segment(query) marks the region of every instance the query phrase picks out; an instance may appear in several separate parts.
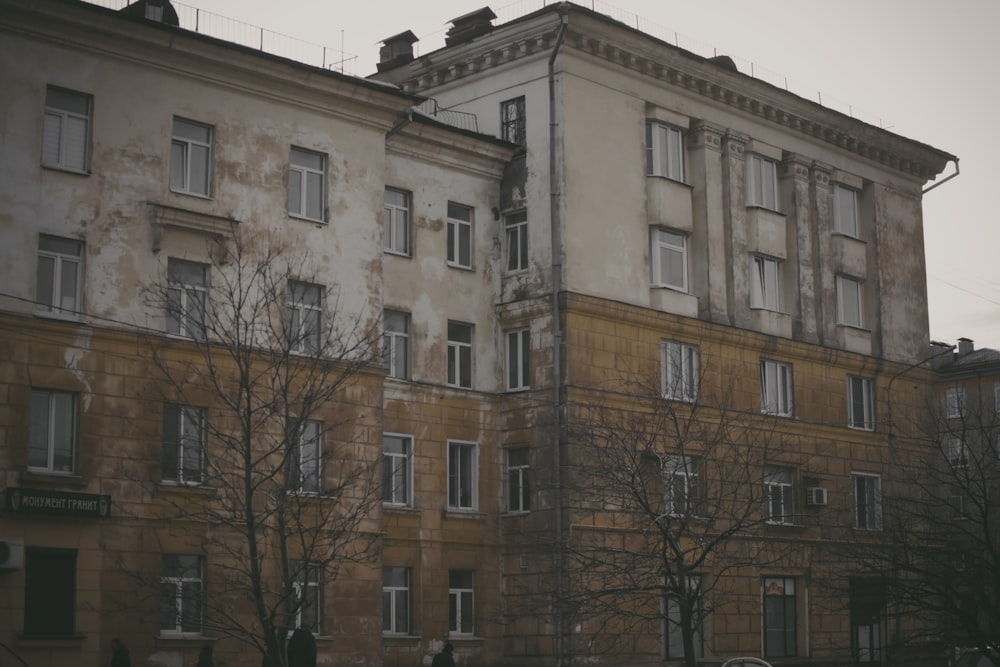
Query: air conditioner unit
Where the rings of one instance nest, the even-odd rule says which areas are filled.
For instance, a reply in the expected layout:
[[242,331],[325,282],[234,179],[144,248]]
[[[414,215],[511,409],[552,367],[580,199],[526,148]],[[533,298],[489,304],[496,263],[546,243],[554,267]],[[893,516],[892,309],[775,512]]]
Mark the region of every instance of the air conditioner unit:
[[24,563],[24,541],[20,539],[0,538],[0,569],[17,569],[23,567]]
[[806,504],[810,506],[823,506],[827,505],[828,499],[828,493],[826,488],[820,487],[808,487],[806,490]]

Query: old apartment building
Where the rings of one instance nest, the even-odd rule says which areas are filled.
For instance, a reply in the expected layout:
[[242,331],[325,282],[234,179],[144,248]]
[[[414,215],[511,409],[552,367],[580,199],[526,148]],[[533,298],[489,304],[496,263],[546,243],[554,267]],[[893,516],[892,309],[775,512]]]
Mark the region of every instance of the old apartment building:
[[0,1],[1,112],[0,471],[5,495],[0,541],[0,644],[34,664],[107,663],[112,636],[124,639],[136,664],[189,665],[203,645],[213,644],[218,665],[256,665],[273,646],[259,639],[261,617],[280,631],[306,625],[316,634],[321,664],[423,665],[448,640],[460,665],[627,663],[756,655],[781,663],[885,663],[895,639],[919,637],[876,581],[852,571],[845,546],[884,541],[882,495],[894,493],[891,461],[918,457],[927,446],[912,417],[924,408],[932,385],[921,217],[922,189],[954,156],[835,112],[741,73],[726,59],[702,59],[580,6],[561,2],[497,27],[488,8],[455,19],[444,48],[414,59],[412,32],[386,39],[378,74],[360,80],[206,37],[171,23],[171,12],[120,13],[72,0]]

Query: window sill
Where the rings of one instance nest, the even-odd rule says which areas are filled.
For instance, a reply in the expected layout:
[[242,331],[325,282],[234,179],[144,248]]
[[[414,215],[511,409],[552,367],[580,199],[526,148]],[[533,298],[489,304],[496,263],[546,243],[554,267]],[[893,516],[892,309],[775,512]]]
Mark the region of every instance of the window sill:
[[407,513],[419,513],[420,510],[409,504],[406,505],[389,503],[382,503],[383,511]]
[[327,225],[328,221],[324,219],[316,219],[305,216],[292,213],[288,211],[288,216],[293,219],[301,221],[306,222],[322,225]]
[[833,236],[857,242],[857,243],[866,244],[867,242],[859,237],[846,232],[834,230],[830,232]]
[[41,166],[43,169],[65,173],[81,176],[89,177],[91,174],[91,170],[81,170],[59,165],[42,163]]
[[764,211],[777,215],[781,216],[785,216],[785,214],[779,210],[770,208],[760,204],[752,204],[748,203],[745,208],[750,209]]
[[406,259],[412,259],[412,256],[410,252],[397,251],[395,250],[384,248],[384,254],[387,255],[398,257]]
[[527,392],[531,390],[531,386],[523,386],[525,387],[507,388],[505,393],[512,394],[522,393]]
[[187,196],[209,201],[214,200],[214,196],[211,194],[204,194],[193,192],[170,188],[170,192],[173,194]]
[[422,639],[421,635],[398,633],[382,632],[382,638],[383,642],[388,642],[401,644],[405,643],[407,644],[411,643],[418,644]]
[[531,510],[518,510],[514,511],[507,511],[501,514],[501,518],[516,518],[528,516],[531,512]]
[[875,427],[867,427],[859,426],[848,424],[848,428],[855,431],[873,433],[876,431]]
[[475,272],[475,268],[472,266],[463,265],[451,262],[446,262],[447,266],[454,269],[471,272]]
[[81,314],[76,311],[72,311],[65,313],[54,312],[62,309],[55,309],[52,311],[46,311],[36,310],[34,313],[36,317],[51,320],[76,323],[80,323],[82,320]]
[[77,650],[82,648],[87,636],[79,634],[48,636],[22,634],[15,636],[17,646],[22,648],[51,649],[70,649]]
[[198,633],[162,633],[154,637],[154,648],[168,648],[189,645],[203,645],[207,643],[214,643],[218,638],[208,636]]
[[681,179],[662,174],[650,173],[646,173],[647,178],[661,180],[691,189],[692,191],[694,186]]
[[202,483],[196,484],[183,483],[170,480],[162,480],[158,483],[161,489],[174,489],[180,491],[189,491],[193,493],[210,494],[214,494],[218,490],[214,487],[206,485]]
[[447,518],[468,519],[482,519],[486,517],[486,513],[476,509],[469,509],[448,507],[444,510],[444,514]]
[[56,485],[79,487],[85,487],[89,481],[86,476],[76,473],[62,473],[50,471],[32,470],[23,470],[20,475],[20,481],[25,482],[33,482]]

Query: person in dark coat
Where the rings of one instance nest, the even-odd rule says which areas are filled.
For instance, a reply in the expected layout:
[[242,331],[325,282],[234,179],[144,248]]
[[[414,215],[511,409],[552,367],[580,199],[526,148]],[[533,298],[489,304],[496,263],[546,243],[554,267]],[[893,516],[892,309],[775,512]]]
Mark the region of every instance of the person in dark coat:
[[317,647],[315,638],[308,627],[300,627],[294,631],[288,641],[287,648],[288,667],[316,667],[317,663]]
[[113,638],[111,641],[112,650],[111,667],[131,667],[131,664],[129,650],[119,638]]
[[446,643],[442,651],[434,656],[432,663],[432,667],[455,667],[455,661],[453,655],[454,646],[450,643]]
[[206,645],[200,650],[196,667],[214,667],[213,653],[213,649],[211,645]]

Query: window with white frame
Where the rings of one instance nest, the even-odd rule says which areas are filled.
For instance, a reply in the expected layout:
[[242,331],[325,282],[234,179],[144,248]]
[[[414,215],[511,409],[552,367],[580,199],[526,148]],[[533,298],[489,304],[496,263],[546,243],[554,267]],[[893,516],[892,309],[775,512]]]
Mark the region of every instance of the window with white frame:
[[646,121],[646,175],[665,177],[680,182],[684,182],[684,135],[681,129],[653,121]]
[[748,154],[746,161],[747,168],[746,189],[747,206],[754,206],[777,211],[777,167],[775,161],[760,155]]
[[466,388],[472,388],[472,347],[473,325],[452,321],[448,321],[447,364],[447,385]]
[[399,506],[410,506],[412,501],[412,474],[413,440],[411,436],[387,433],[383,435],[383,501],[386,505]]
[[474,621],[475,616],[474,597],[474,572],[470,570],[449,570],[449,633],[455,635],[473,635],[475,630]]
[[836,183],[831,186],[830,197],[830,207],[833,232],[857,238],[860,236],[859,231],[857,196],[857,190]]
[[385,566],[382,570],[382,632],[388,634],[408,634],[410,630],[410,585],[411,579],[410,568]]
[[764,658],[793,657],[797,655],[797,625],[795,580],[791,578],[777,577],[764,577],[762,585],[763,593]]
[[871,378],[849,375],[847,381],[849,420],[849,427],[870,431],[875,429],[874,390],[874,380]]
[[790,525],[794,523],[794,474],[791,468],[766,466],[764,473],[765,494],[767,503],[767,522]]
[[873,531],[882,529],[881,479],[878,475],[859,473],[852,473],[851,478],[853,497],[854,528]]
[[208,197],[211,193],[212,145],[212,128],[207,125],[174,117],[173,123],[170,164],[170,187],[172,191]]
[[323,347],[323,289],[318,285],[295,281],[289,281],[287,299],[288,333],[288,344],[290,351],[303,354],[316,355]]
[[948,448],[947,452],[949,464],[954,468],[966,468],[969,464],[969,451],[968,446],[964,438],[958,437],[950,437],[947,444]]
[[512,513],[525,512],[530,509],[530,496],[529,469],[530,449],[526,447],[510,447],[505,450],[506,460],[507,500],[507,511]]
[[160,634],[201,634],[202,629],[203,581],[202,576],[203,566],[202,557],[195,555],[186,555],[164,554],[162,558],[160,585],[161,591],[160,618]]
[[661,341],[661,384],[663,397],[673,400],[693,402],[697,399],[699,379],[698,356],[698,347],[691,345],[673,341]]
[[78,172],[87,172],[89,165],[92,96],[53,86],[48,86],[46,90],[42,148],[42,165]]
[[478,506],[478,444],[470,442],[448,441],[448,509],[469,510],[475,510]]
[[74,318],[78,316],[81,304],[84,243],[76,240],[46,235],[39,235],[36,282],[36,313]]
[[472,269],[473,219],[473,208],[453,202],[448,202],[447,209],[447,265],[468,269]]
[[321,576],[322,568],[319,563],[294,559],[289,561],[289,573],[292,584],[294,596],[288,600],[288,615],[286,620],[291,627],[307,629],[315,634],[319,634],[321,619]]
[[383,218],[384,228],[383,232],[384,250],[390,253],[402,255],[409,255],[410,251],[410,193],[386,187],[384,198],[384,209]]
[[321,467],[322,423],[318,421],[295,421],[291,426],[289,437],[289,449],[288,476],[287,483],[289,491],[304,493],[316,493],[320,492]]
[[964,415],[966,402],[965,393],[965,387],[947,387],[945,393],[946,413],[946,417],[950,419],[960,418]]
[[791,416],[793,411],[792,369],[789,364],[768,360],[762,360],[760,365],[761,381],[761,409],[764,413],[782,416]]
[[522,211],[505,216],[505,269],[507,273],[517,273],[528,269],[528,224],[526,211]]
[[693,605],[691,612],[693,616],[694,634],[694,654],[697,659],[703,657],[703,623],[704,611],[701,590],[701,576],[695,575],[687,578],[686,592],[665,595],[665,608],[666,624],[664,640],[666,644],[664,653],[668,659],[683,659],[685,655],[681,615],[681,596],[687,597]]
[[524,329],[507,333],[507,352],[506,356],[507,376],[507,390],[522,390],[530,387],[530,329]]
[[290,153],[290,158],[288,182],[288,210],[290,215],[320,222],[325,221],[325,190],[326,158],[324,154],[292,146]]
[[688,292],[688,269],[687,234],[660,228],[653,228],[652,233],[652,275],[653,284],[660,287],[667,287],[684,292]]
[[700,505],[700,496],[698,480],[698,466],[699,462],[697,458],[683,455],[670,455],[663,458],[664,492],[665,510],[667,514],[678,516],[697,515]]
[[384,335],[383,342],[383,349],[384,361],[388,369],[389,377],[400,379],[409,379],[409,315],[403,312],[390,310],[385,310],[383,317]]
[[204,264],[169,258],[167,269],[167,307],[166,320],[168,333],[184,336],[201,340],[205,338],[205,325],[207,294],[207,279],[208,267]]
[[780,274],[780,260],[770,257],[756,255],[751,258],[750,294],[751,308],[780,312],[782,304]]
[[501,139],[516,144],[522,148],[526,146],[526,122],[525,97],[521,96],[501,103]]
[[198,485],[204,481],[205,456],[205,411],[201,408],[167,403],[163,407],[163,432],[161,476],[162,480],[185,485]]
[[836,279],[837,293],[837,320],[838,324],[860,328],[863,324],[863,315],[862,284],[860,280],[848,276],[838,275]]
[[77,419],[76,410],[76,395],[72,393],[39,389],[32,389],[30,399],[28,460],[28,470],[64,474],[73,473],[75,468]]

